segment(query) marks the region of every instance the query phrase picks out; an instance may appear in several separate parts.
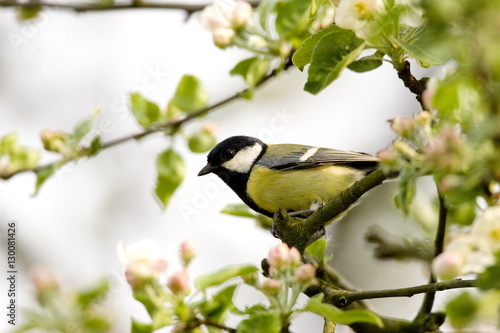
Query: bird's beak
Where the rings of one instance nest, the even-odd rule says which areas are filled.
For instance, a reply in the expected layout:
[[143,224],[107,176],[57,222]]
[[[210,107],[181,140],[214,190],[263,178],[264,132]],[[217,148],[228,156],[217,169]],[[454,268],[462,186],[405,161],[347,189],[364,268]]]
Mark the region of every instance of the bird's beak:
[[202,168],[198,174],[198,176],[201,176],[214,172],[216,169],[217,168],[209,164],[206,165],[206,166]]

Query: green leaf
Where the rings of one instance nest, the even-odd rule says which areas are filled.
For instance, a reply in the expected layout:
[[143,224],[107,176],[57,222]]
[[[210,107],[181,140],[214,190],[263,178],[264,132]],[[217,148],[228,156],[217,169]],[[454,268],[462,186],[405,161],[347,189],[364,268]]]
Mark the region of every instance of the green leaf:
[[72,134],[71,133],[71,138],[74,144],[78,144],[92,129],[94,125],[95,121],[95,116],[89,116],[91,117],[87,117],[78,123],[76,125]]
[[394,40],[398,46],[399,46],[409,55],[417,60],[426,67],[434,65],[444,64],[450,57],[450,52],[448,43],[436,43],[434,32],[428,29],[424,33],[420,34],[418,38],[409,43],[396,39]]
[[312,17],[316,15],[318,10],[321,7],[322,3],[326,0],[312,0],[311,4],[310,15]]
[[233,309],[233,312],[238,315],[251,315],[255,314],[262,313],[269,311],[268,307],[264,306],[266,305],[260,304],[259,303],[248,307],[247,305],[244,310],[240,310],[236,308]]
[[195,76],[189,75],[184,75],[181,79],[173,96],[169,103],[168,108],[169,116],[175,116],[179,113],[187,113],[200,110],[206,107],[208,103],[208,94],[199,80]]
[[286,1],[280,1],[276,7],[277,15],[275,23],[276,25],[276,30],[282,38],[290,42],[297,47],[303,40],[309,36],[309,28],[311,21],[310,16],[311,4],[311,0],[288,0]]
[[450,75],[440,82],[431,100],[432,107],[437,109],[440,116],[446,120],[451,120],[456,122],[457,114],[456,110],[460,107],[461,101],[461,95],[470,91],[469,89],[473,90],[472,85],[471,78],[469,77],[462,71],[457,70],[457,71]]
[[341,310],[330,304],[323,303],[323,294],[311,298],[303,310],[315,313],[331,321],[344,325],[349,325],[355,323],[366,323],[375,325],[379,327],[383,326],[382,320],[373,312],[366,310]]
[[158,307],[160,308],[157,308],[152,317],[153,320],[152,325],[153,330],[156,330],[164,327],[171,324],[172,322],[172,309],[163,307]]
[[317,259],[320,264],[324,264],[325,262],[325,254],[327,247],[327,243],[324,237],[322,237],[317,240],[311,244],[305,249],[306,253],[307,253]]
[[305,66],[311,62],[314,49],[318,43],[320,39],[329,34],[333,32],[337,32],[346,31],[341,29],[334,25],[332,25],[316,33],[305,39],[295,53],[293,54],[292,59],[293,64],[300,70],[302,71]]
[[264,229],[269,230],[271,229],[273,222],[272,218],[270,218],[261,214],[255,213],[247,206],[244,204],[227,204],[220,213],[241,217],[248,218],[253,218],[256,222],[258,226]]
[[52,164],[45,167],[41,168],[36,171],[37,179],[36,183],[35,194],[37,194],[42,185],[47,179],[53,175],[58,168],[58,166]]
[[353,62],[349,65],[347,67],[351,70],[355,72],[361,73],[365,72],[370,71],[377,68],[382,65],[382,61],[380,58],[373,56],[366,56],[368,57],[363,57]]
[[415,193],[415,183],[417,175],[414,169],[408,168],[403,168],[400,172],[397,181],[397,187],[393,198],[396,208],[401,209],[405,216],[407,216],[409,212],[410,205],[414,197]]
[[144,288],[138,289],[140,288],[135,288],[137,289],[133,291],[133,297],[144,306],[150,317],[153,318],[154,314],[157,309],[156,305],[150,297],[150,295],[145,292]]
[[0,155],[5,154],[10,154],[15,153],[15,151],[19,149],[19,145],[17,135],[17,133],[10,133],[3,136],[0,141]]
[[252,212],[248,206],[244,204],[227,204],[221,211],[221,213],[240,217],[253,218],[257,217]]
[[246,59],[238,63],[230,72],[231,75],[240,75],[245,81],[249,87],[245,94],[242,94],[243,98],[250,99],[253,97],[254,89],[262,80],[267,74],[269,70],[270,66],[269,60],[256,57]]
[[257,313],[252,315],[247,319],[240,322],[237,328],[236,333],[280,333],[282,328],[280,318],[278,314],[273,312],[268,312],[266,313]]
[[185,164],[181,156],[171,149],[168,149],[159,155],[157,161],[157,182],[155,192],[156,195],[165,209],[170,199],[177,188],[182,182],[185,176]]
[[206,152],[215,146],[216,142],[216,138],[211,131],[203,130],[204,129],[194,133],[188,137],[188,146],[191,151],[195,153],[202,153]]
[[98,317],[89,317],[84,319],[83,326],[82,324],[83,328],[86,332],[107,332],[111,329],[111,325],[106,318]]
[[455,328],[460,329],[464,328],[473,320],[478,309],[478,305],[476,300],[467,292],[464,292],[459,295],[447,303],[446,308],[446,312],[447,318],[450,322],[451,325]]
[[109,291],[109,281],[104,280],[91,289],[80,293],[77,298],[77,301],[80,306],[85,309],[90,307],[94,305],[94,303],[101,301],[106,296]]
[[232,301],[233,296],[236,289],[237,285],[230,285],[220,291],[211,298],[213,299],[206,300],[195,305],[199,310],[203,317],[213,322],[223,322],[227,315],[229,311],[233,309],[234,305]]
[[489,267],[482,273],[477,277],[477,284],[480,289],[485,290],[496,288],[500,287],[500,265],[495,265],[497,266],[493,266]]
[[202,290],[212,286],[218,285],[222,283],[235,277],[251,273],[258,271],[258,268],[252,265],[239,265],[237,266],[230,266],[222,269],[216,272],[200,276],[195,280],[195,285],[198,289]]
[[131,329],[131,333],[151,333],[153,332],[153,328],[151,324],[147,324],[141,323],[137,321],[134,319],[132,319]]
[[91,157],[92,156],[97,155],[100,151],[102,147],[102,144],[100,136],[97,136],[92,140],[90,145],[87,151],[87,156]]
[[271,16],[271,14],[276,6],[277,0],[262,0],[258,6],[259,22],[262,28],[266,31],[268,31],[267,26]]
[[352,31],[343,30],[336,32],[332,32],[322,37],[318,42],[313,51],[311,62],[308,72],[308,80],[303,89],[313,94],[317,94],[325,88],[338,77],[343,69],[351,63],[356,60],[361,53],[365,46],[362,40],[358,39]]
[[21,21],[26,21],[31,20],[37,18],[39,14],[42,10],[42,6],[30,6],[28,7],[23,7],[18,10],[18,19]]
[[137,121],[142,127],[146,128],[157,122],[161,119],[161,112],[159,106],[143,97],[140,93],[131,93],[130,96],[131,110],[135,117]]

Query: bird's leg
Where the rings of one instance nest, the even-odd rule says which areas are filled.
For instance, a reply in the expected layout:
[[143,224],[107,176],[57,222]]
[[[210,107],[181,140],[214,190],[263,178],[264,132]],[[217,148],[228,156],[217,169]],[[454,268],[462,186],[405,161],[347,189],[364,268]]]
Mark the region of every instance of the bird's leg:
[[307,216],[313,213],[321,207],[325,205],[325,202],[321,202],[315,201],[313,202],[312,202],[309,208],[304,210],[289,212],[288,211],[289,216],[293,217],[298,216]]

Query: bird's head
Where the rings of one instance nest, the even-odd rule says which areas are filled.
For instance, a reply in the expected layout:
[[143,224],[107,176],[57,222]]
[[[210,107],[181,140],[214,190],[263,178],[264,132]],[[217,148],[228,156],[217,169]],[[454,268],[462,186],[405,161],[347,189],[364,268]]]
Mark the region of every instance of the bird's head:
[[198,176],[202,176],[211,173],[216,174],[222,178],[227,174],[247,174],[255,163],[264,153],[267,147],[263,142],[256,138],[245,136],[234,136],[226,139],[215,146],[208,155],[207,160],[207,165],[199,171]]

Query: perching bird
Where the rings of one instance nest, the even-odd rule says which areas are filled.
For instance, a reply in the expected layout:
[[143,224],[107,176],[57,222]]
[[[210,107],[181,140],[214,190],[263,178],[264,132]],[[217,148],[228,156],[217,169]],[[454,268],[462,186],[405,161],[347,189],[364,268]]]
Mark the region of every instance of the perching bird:
[[375,155],[295,144],[278,144],[268,145],[256,138],[244,136],[233,136],[217,144],[207,156],[208,164],[199,172],[198,176],[214,173],[218,176],[252,209],[266,216],[272,217],[279,207],[289,212],[299,212],[317,208],[330,200],[378,167],[379,159]]

